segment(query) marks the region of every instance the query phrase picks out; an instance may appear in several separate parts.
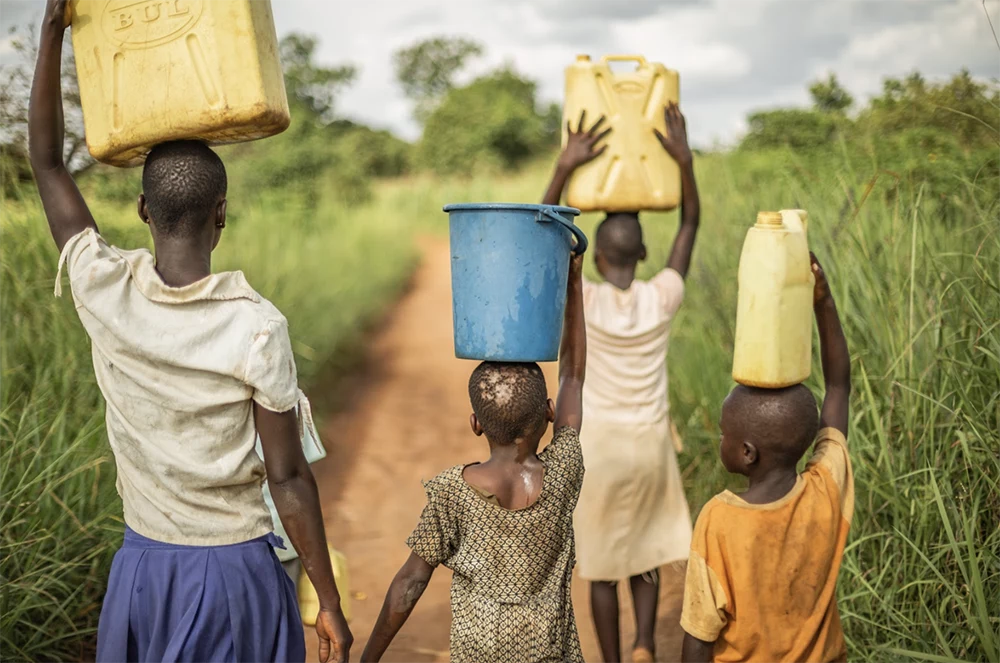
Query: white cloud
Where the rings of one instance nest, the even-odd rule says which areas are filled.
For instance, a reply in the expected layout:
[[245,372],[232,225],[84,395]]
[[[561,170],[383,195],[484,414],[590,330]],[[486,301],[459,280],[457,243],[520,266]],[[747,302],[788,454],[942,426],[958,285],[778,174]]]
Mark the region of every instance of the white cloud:
[[[546,101],[562,100],[564,69],[579,54],[638,53],[680,71],[683,102],[693,141],[706,146],[716,139],[731,141],[743,130],[746,113],[755,109],[808,102],[808,82],[832,70],[859,99],[878,91],[885,76],[902,76],[917,68],[929,78],[948,76],[964,66],[980,77],[1000,76],[1000,56],[979,0],[545,0],[367,0],[360,2],[320,0],[272,0],[279,35],[293,30],[317,35],[321,40],[319,59],[327,63],[352,62],[360,66],[359,80],[338,99],[341,111],[354,119],[389,128],[412,140],[419,134],[410,106],[394,80],[391,52],[422,38],[443,34],[468,36],[485,44],[487,55],[468,69],[465,79],[508,61],[539,83],[539,95]],[[35,0],[0,0],[0,37],[12,26],[39,20],[40,4]],[[1000,0],[987,0],[986,6],[1000,30]],[[0,63],[8,62],[11,54],[0,45]]]

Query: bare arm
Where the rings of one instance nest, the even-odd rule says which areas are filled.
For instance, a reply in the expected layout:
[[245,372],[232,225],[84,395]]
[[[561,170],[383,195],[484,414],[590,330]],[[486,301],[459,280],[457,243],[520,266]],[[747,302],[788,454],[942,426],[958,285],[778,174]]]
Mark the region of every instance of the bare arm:
[[825,394],[820,417],[820,426],[837,428],[846,438],[848,431],[849,420],[850,374],[850,360],[849,351],[835,303],[823,270],[815,256],[811,254],[812,268],[816,281],[814,291],[814,307],[819,333],[822,362],[825,384]]
[[557,398],[554,429],[558,430],[565,425],[580,431],[582,423],[582,391],[585,375],[587,347],[583,300],[582,268],[583,264],[583,255],[572,256],[567,287],[567,297],[559,362],[559,390]]
[[555,172],[548,188],[542,200],[542,204],[555,205],[560,204],[565,185],[572,174],[577,168],[599,156],[607,149],[606,145],[597,149],[596,145],[611,132],[610,128],[598,133],[605,119],[604,115],[588,130],[584,130],[585,110],[581,115],[577,130],[574,131],[571,124],[567,122],[568,139],[566,147],[560,155]]
[[60,251],[70,238],[89,227],[96,229],[97,224],[64,163],[63,154],[65,130],[60,83],[62,44],[66,22],[67,0],[48,0],[41,29],[38,56],[30,95],[28,119],[29,157],[51,233]]
[[712,661],[714,649],[714,642],[703,641],[685,632],[682,649],[682,661],[685,663],[707,663]]
[[332,653],[334,662],[347,663],[353,638],[342,613],[340,598],[329,557],[322,513],[316,483],[302,450],[296,412],[292,410],[282,413],[276,413],[254,403],[255,423],[261,442],[270,491],[280,518],[319,597],[320,611],[316,624],[321,663],[326,663]]
[[387,593],[380,613],[361,658],[362,662],[374,662],[379,661],[395,636],[407,620],[426,587],[435,569],[413,552],[396,575]]
[[681,209],[681,224],[668,259],[667,267],[675,270],[684,278],[688,273],[695,241],[700,221],[700,201],[693,168],[693,156],[688,144],[686,133],[686,121],[676,104],[670,104],[665,110],[667,132],[666,136],[653,129],[664,148],[680,167],[682,192]]

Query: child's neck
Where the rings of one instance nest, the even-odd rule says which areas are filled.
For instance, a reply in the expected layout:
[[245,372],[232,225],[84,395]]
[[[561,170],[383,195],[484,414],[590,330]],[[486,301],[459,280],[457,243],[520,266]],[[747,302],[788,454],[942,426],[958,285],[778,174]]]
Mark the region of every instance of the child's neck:
[[602,273],[603,278],[609,283],[621,290],[627,290],[631,285],[635,277],[636,264],[625,266],[611,266],[606,268]]
[[533,444],[526,441],[520,442],[521,441],[512,444],[500,445],[490,444],[491,452],[489,462],[499,464],[522,464],[529,460],[537,457],[537,441]]
[[155,244],[156,269],[165,284],[172,287],[182,287],[196,282],[211,275],[211,251],[205,251],[198,243],[186,238],[171,239],[161,238]]
[[739,496],[745,501],[752,504],[766,504],[777,501],[789,493],[795,485],[798,478],[797,468],[793,467],[782,467],[762,468],[757,472],[748,476],[749,480],[749,488]]

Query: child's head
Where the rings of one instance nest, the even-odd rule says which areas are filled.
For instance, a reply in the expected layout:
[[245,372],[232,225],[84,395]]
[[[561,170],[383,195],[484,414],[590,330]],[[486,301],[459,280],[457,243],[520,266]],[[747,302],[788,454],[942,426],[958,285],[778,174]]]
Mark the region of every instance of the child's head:
[[227,177],[223,162],[206,144],[196,141],[177,141],[156,145],[145,160],[142,177],[143,192],[139,198],[139,216],[152,227],[154,238],[189,239],[204,236],[212,236],[212,248],[216,245],[225,225]]
[[469,379],[469,394],[473,411],[470,420],[473,431],[478,435],[485,434],[491,445],[510,445],[519,439],[536,444],[554,417],[554,404],[548,399],[546,383],[540,367],[534,363],[486,362],[478,365]]
[[730,473],[750,475],[758,470],[779,467],[793,468],[812,443],[818,428],[817,402],[811,392],[802,384],[780,389],[763,389],[739,385],[731,391],[723,404],[720,424],[722,433],[720,453],[724,465]]
[[642,228],[637,213],[622,213],[610,213],[597,227],[595,239],[595,260],[599,271],[603,276],[611,268],[632,268],[646,257],[646,249],[643,242]]

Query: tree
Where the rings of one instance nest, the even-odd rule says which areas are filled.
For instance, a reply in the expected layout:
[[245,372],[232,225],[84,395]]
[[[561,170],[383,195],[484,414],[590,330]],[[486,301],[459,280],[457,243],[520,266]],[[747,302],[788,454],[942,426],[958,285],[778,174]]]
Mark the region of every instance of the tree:
[[428,118],[418,150],[418,158],[421,165],[440,174],[467,173],[477,169],[510,169],[552,147],[549,112],[539,113],[536,104],[536,84],[520,76],[509,66],[477,79],[465,87],[452,89]]
[[396,51],[392,57],[397,80],[402,87],[405,95],[415,103],[415,117],[424,124],[436,105],[454,86],[454,77],[466,64],[469,59],[483,54],[483,48],[479,43],[463,38],[436,37],[420,41],[409,47]]
[[[0,135],[0,176],[3,180],[4,192],[8,195],[18,183],[29,182],[33,179],[27,157],[27,124],[29,95],[37,53],[37,42],[36,31],[33,25],[23,27],[13,27],[10,31],[10,44],[16,55],[13,63],[0,67],[0,125],[3,129]],[[70,41],[67,37],[63,50],[62,81],[64,115],[66,123],[65,160],[72,172],[79,173],[93,165],[93,161],[86,149],[83,118],[75,64]]]
[[334,120],[335,98],[341,89],[353,82],[357,74],[356,66],[349,64],[327,67],[317,65],[314,61],[315,52],[319,43],[317,37],[292,33],[281,39],[279,49],[285,80],[287,94],[299,102],[323,121],[328,122]]
[[854,100],[851,94],[841,86],[835,74],[830,73],[827,79],[814,82],[809,88],[816,109],[822,112],[831,113],[843,113],[853,105]]

